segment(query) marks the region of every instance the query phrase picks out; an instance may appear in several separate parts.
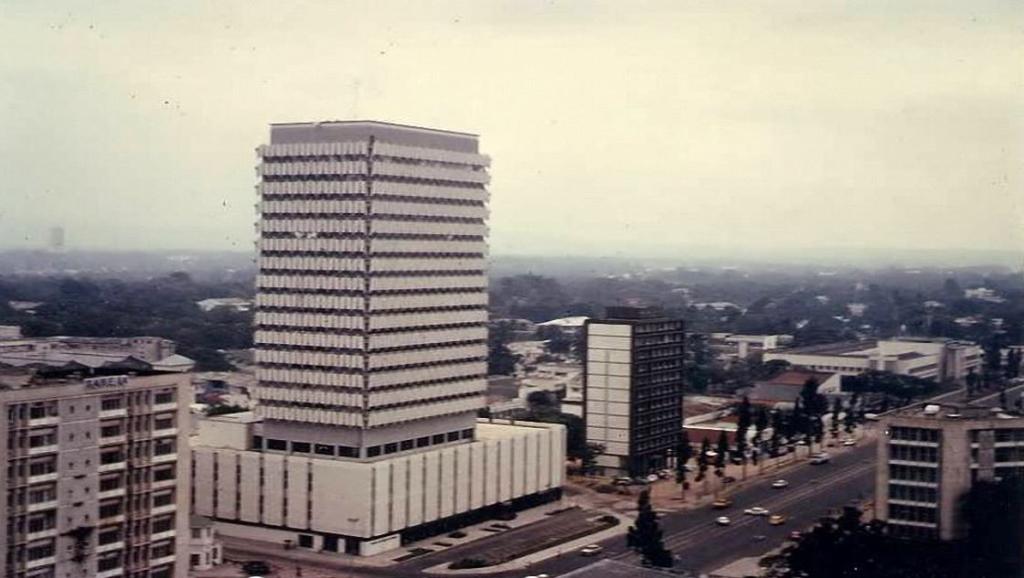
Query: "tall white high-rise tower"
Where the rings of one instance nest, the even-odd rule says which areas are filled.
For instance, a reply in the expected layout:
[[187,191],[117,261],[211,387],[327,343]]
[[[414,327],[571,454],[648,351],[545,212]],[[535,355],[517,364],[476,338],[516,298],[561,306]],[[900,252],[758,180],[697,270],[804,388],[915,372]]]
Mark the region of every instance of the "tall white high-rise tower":
[[486,383],[487,291],[486,260],[488,157],[480,154],[476,135],[376,122],[353,121],[272,125],[269,145],[261,146],[259,267],[255,341],[259,384],[255,391],[266,449],[283,450],[290,444],[314,444],[316,453],[351,458],[368,458],[472,438],[476,411],[483,406]]

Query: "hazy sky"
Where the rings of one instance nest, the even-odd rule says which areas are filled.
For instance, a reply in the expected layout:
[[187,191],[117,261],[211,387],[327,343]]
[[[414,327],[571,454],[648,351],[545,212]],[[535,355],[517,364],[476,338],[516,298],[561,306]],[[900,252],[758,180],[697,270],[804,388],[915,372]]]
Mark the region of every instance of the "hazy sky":
[[381,2],[13,2],[0,2],[0,248],[44,245],[49,227],[63,224],[71,247],[147,249],[250,249],[253,240],[255,146],[266,141],[270,122],[346,119],[376,119],[480,133],[484,151],[493,157],[491,239],[493,253],[614,254],[729,246],[739,251],[831,247],[1024,250],[1024,2],[1008,1],[849,1],[679,2]]

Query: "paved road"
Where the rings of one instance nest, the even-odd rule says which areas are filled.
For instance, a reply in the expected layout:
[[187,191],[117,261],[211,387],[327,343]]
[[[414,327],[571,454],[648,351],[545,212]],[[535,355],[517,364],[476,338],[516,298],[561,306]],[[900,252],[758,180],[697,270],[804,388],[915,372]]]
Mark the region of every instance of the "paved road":
[[[734,505],[727,510],[715,510],[708,507],[666,516],[660,520],[665,537],[665,545],[680,558],[679,567],[700,572],[711,571],[741,557],[760,555],[781,545],[792,530],[808,528],[832,510],[856,501],[861,502],[873,495],[875,443],[866,443],[834,458],[830,464],[818,466],[798,466],[785,472],[784,476],[791,483],[788,488],[780,490],[771,488],[771,479],[744,488],[733,495]],[[546,573],[556,576],[593,562],[593,558],[570,556],[539,563],[530,568],[529,574]],[[637,556],[625,548],[624,536],[602,541],[607,556],[626,561],[638,561]],[[742,510],[753,506],[760,506],[785,515],[790,519],[784,526],[770,527],[766,518],[743,515]],[[732,518],[732,525],[723,527],[715,524],[715,518],[724,514]],[[764,541],[755,541],[754,536],[765,536]]]

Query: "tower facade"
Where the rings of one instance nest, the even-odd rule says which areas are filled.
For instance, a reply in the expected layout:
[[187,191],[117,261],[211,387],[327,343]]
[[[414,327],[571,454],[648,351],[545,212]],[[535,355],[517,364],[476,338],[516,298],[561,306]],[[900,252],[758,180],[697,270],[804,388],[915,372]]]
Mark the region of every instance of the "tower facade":
[[259,147],[259,227],[255,346],[258,386],[252,391],[263,426],[257,449],[315,454],[324,457],[364,459],[472,439],[477,409],[483,407],[486,384],[487,294],[486,261],[488,157],[480,154],[476,135],[377,122],[354,121],[271,125],[270,144]]
[[598,444],[604,448],[596,463],[605,473],[634,476],[646,475],[657,469],[666,467],[669,454],[678,447],[683,424],[682,410],[684,387],[684,321],[666,317],[655,308],[609,307],[605,319],[589,319],[585,324],[586,340],[584,383],[584,416],[587,442]]

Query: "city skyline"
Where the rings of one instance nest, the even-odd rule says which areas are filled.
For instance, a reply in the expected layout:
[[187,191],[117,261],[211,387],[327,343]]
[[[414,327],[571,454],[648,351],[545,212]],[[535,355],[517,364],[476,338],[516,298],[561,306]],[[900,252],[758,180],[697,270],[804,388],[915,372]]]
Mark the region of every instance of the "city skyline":
[[[653,255],[718,248],[723,252],[799,252],[809,248],[1018,250],[1024,245],[1020,224],[1020,96],[1018,43],[1012,32],[1024,11],[1010,2],[977,4],[815,5],[753,3],[712,12],[695,4],[647,3],[643,10],[616,10],[615,4],[446,3],[443,11],[385,3],[379,6],[298,4],[280,26],[270,5],[80,8],[54,11],[15,2],[1,27],[8,49],[0,61],[9,126],[0,146],[7,204],[0,213],[0,249],[43,246],[54,223],[66,228],[68,248],[250,249],[254,216],[253,157],[239,153],[260,136],[253,128],[280,121],[382,118],[422,126],[443,126],[485,135],[483,146],[501,160],[494,168],[495,201],[491,238],[494,254]],[[344,18],[355,9],[363,19]]]

